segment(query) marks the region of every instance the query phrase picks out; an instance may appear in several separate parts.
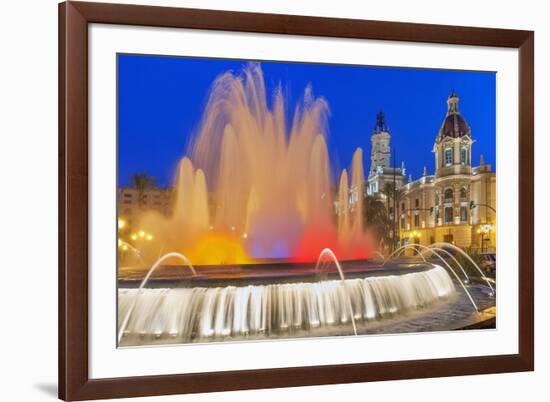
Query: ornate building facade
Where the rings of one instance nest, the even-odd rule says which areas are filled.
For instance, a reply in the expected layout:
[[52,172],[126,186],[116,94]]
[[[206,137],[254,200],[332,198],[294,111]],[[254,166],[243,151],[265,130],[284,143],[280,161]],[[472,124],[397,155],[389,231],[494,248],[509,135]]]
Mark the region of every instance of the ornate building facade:
[[[438,242],[448,242],[464,248],[476,248],[483,252],[494,251],[496,244],[496,175],[489,164],[485,164],[481,155],[478,167],[472,165],[472,147],[474,143],[471,130],[459,110],[459,98],[453,91],[447,99],[447,113],[436,137],[432,150],[435,160],[435,173],[429,176],[426,167],[421,178],[413,181],[411,177],[406,184],[404,167],[399,172],[400,179],[396,180],[396,188],[399,190],[396,205],[400,244],[416,243],[426,245]],[[379,157],[383,150],[386,155],[389,151],[389,131],[383,124],[385,131],[383,137],[377,128],[372,136],[371,170],[367,187],[367,194],[380,194],[381,188],[391,179],[385,174],[390,158]],[[391,183],[394,176],[392,170]]]

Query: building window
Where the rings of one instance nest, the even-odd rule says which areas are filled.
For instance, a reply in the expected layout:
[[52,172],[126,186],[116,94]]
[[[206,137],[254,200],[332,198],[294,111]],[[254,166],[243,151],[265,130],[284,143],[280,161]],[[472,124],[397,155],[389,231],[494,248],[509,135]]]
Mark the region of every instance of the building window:
[[405,203],[402,203],[401,206],[401,211],[404,212],[405,210]]
[[453,234],[445,234],[444,237],[444,242],[449,243],[454,243],[454,239]]
[[462,147],[461,150],[460,158],[462,166],[467,164],[467,149],[466,147]]
[[436,191],[434,198],[434,204],[437,205],[439,204],[439,195]]
[[460,218],[461,222],[466,222],[468,219],[468,208],[464,206],[463,205],[460,209]]
[[417,199],[419,198],[415,199],[415,207],[418,208],[419,206],[419,199]]
[[445,190],[444,195],[445,202],[452,202],[453,200],[453,190],[449,188],[450,189]]
[[460,193],[460,197],[461,201],[466,201],[467,199],[467,192],[466,188],[461,188]]
[[444,155],[445,165],[448,166],[452,165],[453,161],[452,149],[450,148],[446,148],[444,152]]
[[404,216],[403,218],[402,216],[401,221],[400,227],[403,229],[404,229],[406,224]]
[[445,221],[445,223],[452,223],[453,219],[453,208],[451,207],[446,207],[444,211]]
[[414,225],[415,227],[419,227],[420,225],[420,217],[418,214],[414,216]]

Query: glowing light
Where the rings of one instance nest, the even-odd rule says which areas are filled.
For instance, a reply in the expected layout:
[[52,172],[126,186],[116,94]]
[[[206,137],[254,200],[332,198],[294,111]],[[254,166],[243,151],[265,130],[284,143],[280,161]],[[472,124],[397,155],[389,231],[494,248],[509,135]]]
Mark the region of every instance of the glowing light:
[[251,259],[244,249],[239,238],[218,233],[209,233],[200,238],[189,250],[185,250],[186,256],[195,263],[199,264],[214,265],[239,264],[250,263]]
[[119,218],[118,219],[118,229],[120,230],[126,227],[126,223],[123,219]]
[[123,243],[121,239],[118,239],[118,246],[121,247]]
[[141,229],[138,233],[139,237],[141,238],[145,237],[146,233],[142,230]]
[[128,250],[128,246],[125,244],[122,245],[122,250],[127,251]]
[[248,236],[247,232],[246,234],[245,232],[243,235],[243,239],[244,237],[246,239]]
[[154,238],[153,237],[151,234],[147,234],[146,239],[150,241]]
[[137,235],[135,234],[133,234],[130,236],[132,240],[136,240],[137,239]]

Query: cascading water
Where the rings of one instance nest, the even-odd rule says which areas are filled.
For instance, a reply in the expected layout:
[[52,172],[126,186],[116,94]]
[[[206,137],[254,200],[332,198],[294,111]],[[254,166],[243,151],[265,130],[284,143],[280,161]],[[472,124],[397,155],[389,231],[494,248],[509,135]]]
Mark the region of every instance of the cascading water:
[[452,296],[455,291],[454,283],[444,268],[435,266],[425,271],[398,275],[378,276],[360,279],[332,280],[314,283],[294,283],[236,287],[232,286],[208,288],[200,287],[177,289],[144,289],[138,299],[139,290],[131,289],[119,290],[119,317],[123,317],[137,298],[132,316],[126,327],[127,334],[151,337],[169,336],[181,341],[225,339],[259,335],[264,337],[298,331],[314,331],[329,327],[340,326],[351,328],[352,315],[359,322],[364,324],[422,309]]

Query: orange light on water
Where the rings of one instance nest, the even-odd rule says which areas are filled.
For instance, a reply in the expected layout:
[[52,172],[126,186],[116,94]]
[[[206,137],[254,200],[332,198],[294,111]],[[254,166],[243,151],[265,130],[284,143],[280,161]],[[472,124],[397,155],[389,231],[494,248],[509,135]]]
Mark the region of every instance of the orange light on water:
[[211,233],[200,238],[188,252],[186,253],[195,264],[204,265],[216,265],[239,264],[244,264],[253,262],[247,254],[238,238],[223,234],[217,233]]

